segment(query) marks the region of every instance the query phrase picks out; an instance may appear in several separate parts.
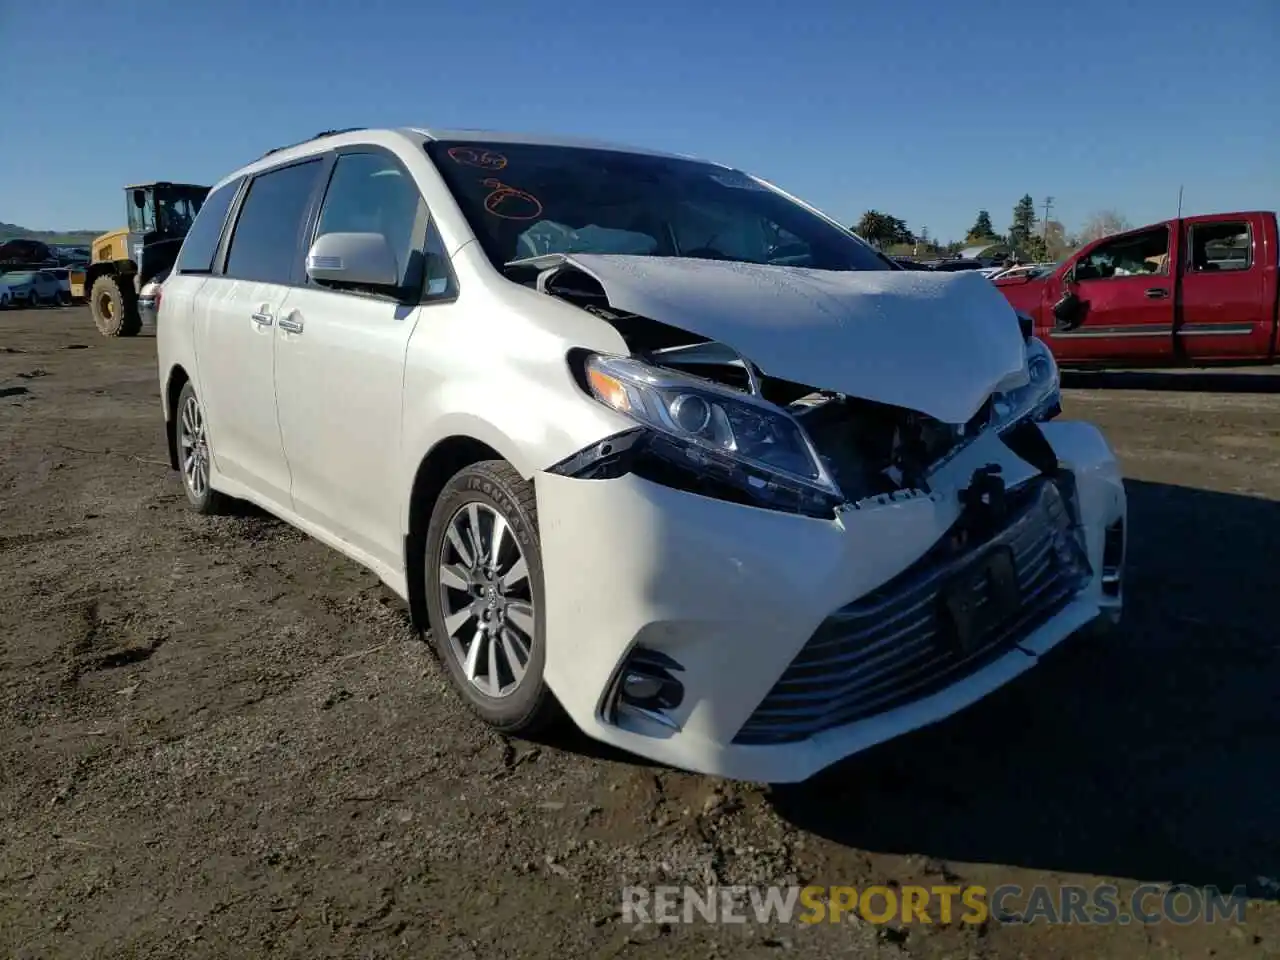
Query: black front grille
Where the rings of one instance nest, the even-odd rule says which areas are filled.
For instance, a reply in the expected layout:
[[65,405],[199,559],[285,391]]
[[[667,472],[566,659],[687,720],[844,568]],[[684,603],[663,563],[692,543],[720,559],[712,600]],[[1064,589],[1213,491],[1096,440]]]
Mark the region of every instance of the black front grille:
[[[958,549],[949,533],[927,556],[875,591],[839,609],[820,626],[736,736],[735,744],[768,744],[800,741],[825,730],[870,717],[937,691],[984,666],[1015,647],[1018,641],[1058,612],[1084,584],[1089,564],[1072,530],[1072,520],[1065,501],[1054,482],[1042,481],[1016,499],[1011,520],[997,534],[974,548]],[[1011,551],[1021,603],[1011,619],[974,634],[963,647],[954,642],[942,605],[943,590],[979,560],[1002,547]],[[980,612],[991,600],[989,584],[980,580],[973,583],[972,605]]]

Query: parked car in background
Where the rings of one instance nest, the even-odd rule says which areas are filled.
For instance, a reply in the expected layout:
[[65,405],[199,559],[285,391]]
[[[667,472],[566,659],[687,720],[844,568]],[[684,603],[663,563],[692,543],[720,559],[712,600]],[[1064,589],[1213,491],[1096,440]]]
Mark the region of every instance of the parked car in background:
[[40,270],[36,271],[14,271],[3,274],[2,280],[9,287],[11,300],[14,305],[21,304],[34,307],[43,304],[58,302],[61,290],[57,279],[49,271]]
[[40,272],[46,273],[53,277],[58,283],[58,294],[55,301],[65,306],[72,302],[72,293],[71,270],[67,267],[54,267]]
[[983,260],[957,259],[940,260],[929,262],[929,266],[932,270],[940,272],[955,272],[988,269],[990,265]]
[[0,276],[0,309],[8,308],[11,304],[11,292],[3,276]]
[[1032,318],[1034,329],[1062,364],[1088,366],[1146,365],[1163,366],[1248,362],[1277,363],[1277,316],[1280,305],[1280,245],[1275,212],[1239,212],[1173,219],[1096,240],[1044,274],[998,277],[993,282],[1015,308]]
[[717,163],[577,140],[411,129],[347,131],[273,151],[214,186],[160,291],[157,338],[160,395],[172,462],[194,511],[214,513],[234,497],[252,501],[368,567],[404,599],[467,705],[504,734],[531,733],[564,710],[589,736],[655,760],[716,775],[774,782],[798,781],[844,757],[948,716],[1012,680],[1080,628],[1113,621],[1121,609],[1126,500],[1117,461],[1099,430],[1084,422],[1051,422],[1059,411],[1058,368],[990,283],[975,275],[907,276],[839,223],[762,180]]
[[1035,263],[1033,264],[1024,264],[1008,267],[994,268],[993,272],[987,274],[990,279],[1010,279],[1023,276],[1034,277],[1050,272],[1057,267],[1058,263]]
[[917,271],[928,271],[933,268],[920,261],[907,257],[892,257],[893,261],[903,269]]

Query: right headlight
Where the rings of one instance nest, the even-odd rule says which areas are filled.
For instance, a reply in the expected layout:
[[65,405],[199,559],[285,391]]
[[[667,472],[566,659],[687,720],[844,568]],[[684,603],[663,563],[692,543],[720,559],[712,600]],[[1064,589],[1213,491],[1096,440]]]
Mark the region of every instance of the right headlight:
[[1027,360],[1028,382],[1024,385],[996,395],[993,400],[992,428],[1003,431],[1025,420],[1048,420],[1057,415],[1060,410],[1061,397],[1059,372],[1052,354],[1042,341],[1033,337],[1028,342],[1026,350]]
[[653,444],[654,452],[736,486],[759,500],[840,501],[840,492],[800,424],[781,408],[760,399],[708,381],[648,365],[628,357],[589,355],[584,364],[585,381],[593,398],[651,430],[664,443]]

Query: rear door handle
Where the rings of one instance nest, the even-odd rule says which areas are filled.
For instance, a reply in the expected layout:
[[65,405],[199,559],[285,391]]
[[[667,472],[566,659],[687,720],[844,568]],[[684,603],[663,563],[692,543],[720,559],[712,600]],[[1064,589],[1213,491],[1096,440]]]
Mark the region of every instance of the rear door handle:
[[1167,298],[1168,294],[1168,290],[1165,288],[1150,288],[1145,291],[1145,297],[1153,299],[1160,299]]
[[274,318],[271,314],[263,312],[255,312],[250,316],[254,322],[260,326],[270,326],[273,322]]
[[279,328],[288,332],[299,334],[303,332],[304,323],[300,320],[289,318],[282,318],[279,322]]

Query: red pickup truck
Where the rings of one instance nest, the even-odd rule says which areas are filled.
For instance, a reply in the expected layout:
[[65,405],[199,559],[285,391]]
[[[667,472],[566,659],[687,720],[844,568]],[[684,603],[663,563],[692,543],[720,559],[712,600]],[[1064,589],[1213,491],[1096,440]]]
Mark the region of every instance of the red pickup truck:
[[1015,308],[1032,318],[1035,332],[1050,348],[1060,364],[1067,366],[1207,366],[1219,363],[1277,363],[1278,308],[1280,304],[1280,243],[1275,212],[1247,212],[1180,218],[1102,238],[1077,251],[1048,273],[993,281]]

